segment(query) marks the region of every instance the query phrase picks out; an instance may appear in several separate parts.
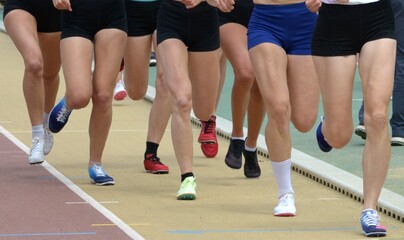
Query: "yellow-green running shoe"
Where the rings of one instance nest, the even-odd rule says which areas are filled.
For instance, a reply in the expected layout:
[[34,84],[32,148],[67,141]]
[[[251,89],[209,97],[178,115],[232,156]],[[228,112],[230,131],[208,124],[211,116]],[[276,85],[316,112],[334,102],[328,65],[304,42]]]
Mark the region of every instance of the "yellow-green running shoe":
[[179,190],[177,193],[177,200],[195,200],[196,198],[196,190],[195,192],[196,186],[196,178],[192,176],[185,178],[182,182]]

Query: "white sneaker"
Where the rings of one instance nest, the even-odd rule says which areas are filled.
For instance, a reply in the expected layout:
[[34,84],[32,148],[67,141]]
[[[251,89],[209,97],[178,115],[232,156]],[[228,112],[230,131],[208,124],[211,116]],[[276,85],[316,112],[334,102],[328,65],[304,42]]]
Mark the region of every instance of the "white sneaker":
[[360,136],[361,138],[365,140],[366,138],[366,130],[364,125],[358,125],[355,129],[355,131],[354,131],[356,135]]
[[177,200],[195,200],[196,198],[196,178],[192,176],[185,178],[183,182],[181,183],[179,191],[177,193]]
[[124,100],[127,95],[127,92],[126,92],[123,80],[119,80],[116,84],[114,91],[114,99],[118,101]]
[[278,206],[274,208],[274,214],[275,216],[284,217],[292,217],[296,215],[296,209],[294,203],[294,195],[292,194],[285,194],[279,198]]
[[29,153],[28,160],[29,164],[39,164],[43,162],[44,162],[44,139],[41,139],[37,137],[35,137],[32,141],[32,145],[30,151],[30,155]]
[[391,140],[391,146],[404,146],[404,138],[402,137],[392,137]]
[[49,154],[53,146],[53,134],[49,129],[48,125],[44,125],[44,146],[43,150],[44,154],[45,155]]

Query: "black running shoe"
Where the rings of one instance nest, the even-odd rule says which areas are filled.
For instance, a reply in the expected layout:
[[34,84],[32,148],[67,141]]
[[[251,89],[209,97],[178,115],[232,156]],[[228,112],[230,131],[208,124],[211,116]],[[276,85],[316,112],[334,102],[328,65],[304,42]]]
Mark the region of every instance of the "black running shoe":
[[225,162],[228,167],[235,169],[240,169],[242,165],[242,153],[244,148],[245,142],[244,140],[238,139],[232,139],[229,146],[228,151],[225,158]]
[[244,175],[248,178],[256,178],[260,176],[261,174],[261,170],[258,163],[257,150],[256,150],[253,152],[248,151],[244,149],[243,150],[243,154],[245,159],[244,170]]
[[354,131],[356,135],[360,136],[363,140],[366,140],[366,130],[363,124],[358,125],[355,129],[355,131]]

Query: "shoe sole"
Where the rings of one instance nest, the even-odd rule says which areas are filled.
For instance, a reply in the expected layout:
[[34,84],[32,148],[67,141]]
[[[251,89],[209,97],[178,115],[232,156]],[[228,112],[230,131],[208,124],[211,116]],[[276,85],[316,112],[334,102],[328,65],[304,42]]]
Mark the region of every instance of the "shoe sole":
[[155,170],[157,171],[146,170],[147,173],[156,174],[167,174],[170,172],[167,170]]
[[404,146],[404,141],[402,139],[404,138],[398,137],[392,137],[391,142],[391,146]]
[[391,146],[404,146],[404,143],[402,142],[395,141],[391,141]]
[[112,181],[101,183],[96,183],[95,181],[91,180],[90,179],[91,183],[92,183],[98,186],[111,186],[116,184],[114,183],[116,182]]
[[363,232],[365,236],[370,237],[384,237],[388,234],[385,232],[373,232],[369,233]]
[[157,65],[157,60],[155,58],[151,58],[149,63],[150,64],[148,65],[153,67]]
[[240,165],[236,164],[238,165],[231,163],[233,162],[227,159],[225,159],[225,163],[229,168],[236,169],[241,169],[242,165],[241,163],[242,161],[241,159]]
[[[53,133],[57,133],[61,131],[65,126],[67,123],[71,113],[71,111],[68,117],[66,118],[66,122],[62,123],[64,124],[59,124],[59,126],[53,126],[50,122],[49,120],[52,118],[56,118],[55,108],[57,108],[60,103],[59,101],[52,109],[51,109],[48,120],[48,126],[49,130]],[[60,128],[60,125],[64,125],[62,126]],[[58,125],[57,123],[56,125]]]
[[212,144],[217,142],[218,141],[212,140],[199,140],[198,138],[198,142],[202,144]]
[[246,178],[256,178],[260,177],[261,174],[251,174],[253,175],[244,174]]
[[194,200],[196,199],[196,195],[192,193],[188,193],[184,194],[177,196],[177,200]]
[[114,95],[114,99],[117,101],[120,101],[126,98],[127,94],[125,91],[121,91]]
[[366,131],[365,131],[362,129],[355,129],[355,134],[359,136],[364,140],[366,140]]
[[[326,152],[330,152],[332,149],[332,147],[330,146],[324,146],[324,142],[325,144],[326,142],[323,135],[321,131],[322,123],[322,121],[318,126],[316,132],[316,137],[318,145],[321,151]],[[321,133],[321,137],[320,135]],[[328,143],[326,144],[328,145]]]
[[30,165],[36,165],[41,164],[45,161],[43,160],[41,161],[33,162],[29,162]]
[[279,217],[294,217],[297,215],[294,213],[281,213],[279,214],[274,214],[274,216]]

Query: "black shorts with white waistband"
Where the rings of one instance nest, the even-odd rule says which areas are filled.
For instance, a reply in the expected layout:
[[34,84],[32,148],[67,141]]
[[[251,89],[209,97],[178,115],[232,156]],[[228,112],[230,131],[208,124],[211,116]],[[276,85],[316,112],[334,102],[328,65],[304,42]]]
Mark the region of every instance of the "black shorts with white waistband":
[[312,40],[312,55],[319,56],[341,56],[354,55],[360,52],[364,44],[368,42],[384,38],[388,38],[395,39],[394,26],[394,17],[390,3],[390,0],[382,0],[373,3],[354,5],[322,4]]

